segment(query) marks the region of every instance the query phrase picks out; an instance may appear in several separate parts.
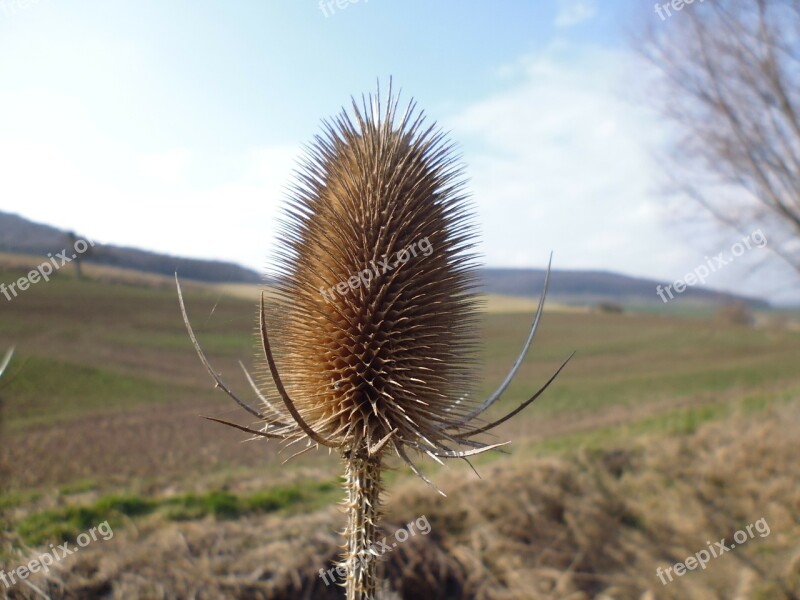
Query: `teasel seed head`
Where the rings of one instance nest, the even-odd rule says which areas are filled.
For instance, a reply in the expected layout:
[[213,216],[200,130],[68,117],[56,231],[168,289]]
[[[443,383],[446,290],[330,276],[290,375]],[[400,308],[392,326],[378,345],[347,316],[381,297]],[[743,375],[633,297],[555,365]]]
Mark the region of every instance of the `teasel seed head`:
[[267,312],[286,389],[309,426],[332,443],[348,451],[372,447],[395,431],[386,447],[439,449],[447,441],[446,428],[454,424],[454,398],[471,390],[475,380],[476,325],[478,310],[474,223],[456,155],[442,133],[410,105],[398,115],[398,98],[390,96],[384,105],[377,95],[353,104],[352,116],[344,112],[325,126],[325,131],[306,152],[281,221],[279,249],[275,262],[276,295]]
[[[275,291],[268,310],[262,293],[259,320],[261,343],[271,381],[264,379],[260,388],[244,367],[245,374],[262,407],[256,409],[236,395],[210,365],[193,332],[176,275],[179,300],[185,325],[200,359],[219,388],[264,425],[261,430],[210,418],[261,437],[338,449],[345,457],[358,452],[373,456],[392,450],[425,480],[409,458],[408,449],[435,458],[464,458],[505,445],[482,443],[479,438],[536,401],[575,354],[570,355],[535,394],[502,418],[486,423],[484,415],[505,392],[523,362],[538,329],[551,273],[548,265],[542,295],[527,338],[516,361],[497,390],[479,404],[471,398],[475,381],[476,325],[478,313],[476,235],[470,202],[464,191],[464,173],[452,146],[435,124],[428,125],[412,99],[400,115],[390,84],[388,98],[382,104],[379,90],[324,124],[324,131],[305,151],[280,222],[273,271]],[[273,353],[269,332],[273,332],[277,352]]]
[[475,379],[478,316],[476,231],[459,158],[441,130],[429,124],[411,100],[401,113],[390,84],[388,98],[382,104],[379,91],[324,124],[324,134],[317,136],[302,160],[281,219],[273,265],[274,293],[267,308],[263,292],[259,314],[260,339],[269,374],[259,387],[245,368],[245,374],[262,405],[257,409],[239,398],[213,369],[202,350],[190,325],[179,284],[178,294],[184,321],[198,355],[219,388],[264,425],[260,430],[209,417],[259,437],[283,440],[288,446],[305,441],[307,446],[294,455],[321,445],[339,451],[345,462],[345,482],[348,523],[342,564],[347,568],[347,600],[373,599],[377,588],[376,563],[367,559],[373,555],[381,514],[381,477],[385,452],[391,450],[432,486],[412,461],[409,451],[439,458],[467,458],[505,444],[484,444],[478,438],[515,415],[539,397],[571,359],[571,355],[533,396],[502,418],[487,423],[483,415],[500,398],[516,374],[538,330],[549,280],[549,264],[540,302],[523,349],[500,387],[480,404],[471,400]]

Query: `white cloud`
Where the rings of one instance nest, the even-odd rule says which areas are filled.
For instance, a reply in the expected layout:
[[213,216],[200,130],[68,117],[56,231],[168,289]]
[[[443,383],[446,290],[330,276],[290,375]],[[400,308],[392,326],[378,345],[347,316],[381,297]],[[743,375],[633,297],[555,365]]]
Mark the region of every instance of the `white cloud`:
[[556,17],[556,26],[564,28],[570,27],[593,18],[598,13],[594,0],[559,0],[559,11]]
[[663,224],[663,207],[651,190],[655,172],[646,148],[658,133],[658,126],[649,115],[626,102],[620,95],[633,59],[622,53],[594,47],[578,48],[560,43],[550,47],[543,55],[520,61],[515,68],[518,83],[463,110],[446,124],[463,144],[472,187],[479,209],[487,262],[494,265],[541,266],[552,248],[558,268],[604,268],[653,276],[668,275],[674,265],[669,254],[651,250],[677,243]]
[[[0,161],[4,166],[4,176],[0,186],[0,197],[9,198],[26,218],[79,232],[96,241],[137,247],[173,255],[228,260],[262,270],[274,236],[276,213],[284,195],[283,187],[290,175],[296,152],[296,148],[279,146],[252,148],[235,157],[195,157],[184,151],[167,150],[142,155],[106,148],[81,148],[80,160],[57,145],[0,141]],[[200,172],[211,173],[216,181],[203,186],[183,175],[189,163]],[[131,166],[117,171],[112,179],[102,177],[104,162]]]
[[191,152],[187,149],[183,148],[177,148],[161,152],[149,154],[142,157],[139,161],[139,167],[142,174],[147,177],[167,183],[175,183],[184,180],[192,160]]
[[[462,146],[482,232],[481,250],[487,264],[494,266],[542,267],[553,249],[555,268],[609,270],[673,282],[700,263],[714,248],[725,249],[724,243],[696,233],[698,221],[676,222],[673,204],[660,193],[661,169],[650,152],[667,138],[664,121],[631,101],[643,68],[634,56],[620,51],[556,42],[538,56],[521,59],[496,71],[507,88],[470,105],[447,121],[446,127]],[[708,285],[737,293],[762,294],[778,299],[778,277],[763,271],[751,278],[752,261],[743,259]]]

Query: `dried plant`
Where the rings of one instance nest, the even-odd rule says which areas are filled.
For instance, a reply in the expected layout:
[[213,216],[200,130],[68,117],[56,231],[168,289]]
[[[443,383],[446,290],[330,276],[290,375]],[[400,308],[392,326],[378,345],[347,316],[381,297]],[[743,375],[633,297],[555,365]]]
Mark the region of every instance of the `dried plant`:
[[[0,394],[0,492],[3,492],[8,479],[6,460],[6,455],[4,443],[7,443],[5,439],[4,424],[4,404],[2,396]],[[15,349],[13,346],[5,354],[0,362],[0,393],[10,380],[7,377],[4,379],[5,374],[13,356]],[[3,521],[3,513],[2,506],[0,506],[0,533],[2,533]],[[1,540],[3,535],[0,535]]]
[[[379,91],[324,125],[325,131],[307,151],[282,219],[275,269],[276,295],[268,311],[262,294],[260,310],[260,335],[268,370],[279,397],[271,400],[245,372],[262,405],[258,410],[237,397],[210,366],[193,333],[178,285],[180,303],[187,329],[201,360],[219,387],[264,425],[260,430],[214,419],[260,437],[305,444],[301,452],[322,446],[339,452],[345,463],[346,508],[348,513],[347,544],[342,563],[347,572],[346,584],[348,600],[375,598],[377,560],[364,560],[377,540],[381,513],[381,476],[387,453],[393,453],[434,488],[409,455],[426,455],[441,463],[442,458],[464,458],[504,445],[482,443],[479,438],[530,405],[557,376],[569,358],[533,396],[503,418],[488,423],[481,417],[501,396],[517,372],[531,344],[540,321],[550,273],[549,265],[543,293],[524,349],[497,391],[480,404],[470,401],[475,374],[477,300],[476,283],[475,231],[469,202],[463,191],[462,169],[443,133],[434,125],[428,125],[412,100],[401,115],[390,87],[388,99],[382,105]],[[423,247],[427,252],[411,257],[409,249]],[[268,331],[276,333],[274,353]]]
[[13,347],[7,351],[3,358],[0,362],[0,379],[1,379],[10,363],[12,357],[15,349]]

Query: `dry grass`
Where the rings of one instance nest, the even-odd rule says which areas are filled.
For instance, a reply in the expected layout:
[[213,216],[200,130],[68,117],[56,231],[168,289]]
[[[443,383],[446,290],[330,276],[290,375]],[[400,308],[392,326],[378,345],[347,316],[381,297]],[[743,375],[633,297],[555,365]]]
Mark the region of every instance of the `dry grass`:
[[[126,268],[95,264],[87,262],[82,265],[84,276],[96,281],[141,285],[158,288],[171,288],[173,280],[171,277]],[[0,252],[0,268],[23,275],[47,260],[47,256],[41,255],[8,253]],[[71,265],[64,268],[57,274],[71,276],[75,275],[75,268]]]
[[[460,597],[496,599],[673,598],[681,600],[715,598],[796,598],[800,590],[800,490],[796,484],[800,477],[798,430],[800,423],[796,402],[755,420],[748,415],[707,425],[694,434],[669,439],[644,437],[630,447],[578,454],[574,459],[548,458],[533,462],[501,463],[486,470],[487,483],[457,482],[448,502],[424,498],[410,490],[396,496],[394,506],[414,506],[416,511],[429,513],[434,531],[448,530],[447,551],[470,573]],[[664,587],[656,575],[657,566],[667,567],[707,547],[707,540],[731,539],[734,532],[764,516],[772,532],[709,563],[706,571],[690,572]]]
[[[427,537],[415,536],[389,555],[385,571],[397,598],[562,599],[614,598],[619,599],[796,598],[800,591],[800,462],[800,415],[797,400],[755,416],[744,414],[705,425],[692,435],[640,437],[632,444],[600,451],[579,451],[558,457],[496,461],[480,468],[485,480],[468,477],[460,470],[436,478],[450,496],[442,499],[414,480],[392,490],[387,506],[388,530],[426,514],[433,529]],[[339,598],[339,590],[325,587],[316,573],[328,567],[339,551],[337,530],[344,524],[343,515],[333,508],[311,514],[170,524],[157,516],[117,532],[112,541],[95,543],[68,560],[47,580],[37,575],[31,582],[56,598],[106,597],[111,598]],[[663,587],[656,576],[656,568],[678,562],[706,547],[706,540],[730,539],[735,530],[764,517],[772,532],[709,562],[707,570],[690,572]],[[29,588],[17,588],[14,597],[37,597]]]

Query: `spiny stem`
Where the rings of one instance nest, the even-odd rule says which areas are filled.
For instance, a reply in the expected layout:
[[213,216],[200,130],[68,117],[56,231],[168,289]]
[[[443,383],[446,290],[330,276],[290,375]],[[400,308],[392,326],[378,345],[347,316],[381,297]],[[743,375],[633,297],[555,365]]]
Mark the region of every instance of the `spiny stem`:
[[341,565],[347,570],[346,583],[346,600],[372,600],[376,599],[378,554],[375,547],[381,514],[380,495],[382,490],[381,477],[381,456],[370,456],[366,450],[345,453],[346,468],[345,483],[347,498],[345,503],[348,513],[348,524],[345,533],[347,545]]

